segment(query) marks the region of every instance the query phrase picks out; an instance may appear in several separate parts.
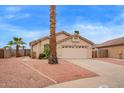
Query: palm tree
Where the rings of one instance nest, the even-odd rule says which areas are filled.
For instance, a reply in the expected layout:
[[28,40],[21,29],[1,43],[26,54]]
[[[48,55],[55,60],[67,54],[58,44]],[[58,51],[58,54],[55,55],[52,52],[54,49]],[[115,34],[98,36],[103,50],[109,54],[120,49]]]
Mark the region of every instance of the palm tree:
[[23,39],[21,38],[15,37],[14,36],[12,41],[8,41],[10,42],[7,44],[11,46],[16,45],[16,57],[19,57],[20,56],[19,51],[19,47],[20,47],[25,44],[27,43],[23,42]]
[[58,64],[58,62],[56,50],[56,34],[55,36],[56,30],[56,6],[55,5],[51,5],[50,8],[50,51],[49,62],[47,63],[52,64]]

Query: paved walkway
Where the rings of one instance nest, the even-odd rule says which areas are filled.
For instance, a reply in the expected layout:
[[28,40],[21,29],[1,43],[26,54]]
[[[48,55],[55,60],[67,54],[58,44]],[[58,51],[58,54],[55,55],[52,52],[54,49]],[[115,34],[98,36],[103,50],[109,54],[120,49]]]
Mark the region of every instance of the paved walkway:
[[90,59],[86,60],[70,60],[72,59],[68,60],[68,61],[80,66],[87,69],[92,71],[95,72],[95,73],[100,75],[100,76],[89,78],[76,80],[63,83],[50,86],[48,87],[56,87],[60,88],[58,87],[69,88],[67,87],[74,88],[72,87],[76,88],[80,88],[84,87],[83,88],[102,87],[120,87],[118,88],[124,87],[124,66],[118,65],[111,63],[104,62],[99,60],[94,60]]

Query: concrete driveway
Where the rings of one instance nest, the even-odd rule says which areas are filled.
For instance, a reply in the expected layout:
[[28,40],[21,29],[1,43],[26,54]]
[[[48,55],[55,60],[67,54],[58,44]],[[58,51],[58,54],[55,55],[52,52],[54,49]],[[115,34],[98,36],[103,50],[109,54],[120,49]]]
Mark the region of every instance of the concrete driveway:
[[48,87],[59,87],[63,88],[61,87],[66,88],[68,87],[73,88],[91,88],[106,87],[115,88],[113,87],[122,88],[124,87],[124,66],[111,63],[104,62],[104,61],[89,59],[84,59],[86,60],[80,59],[76,60],[72,59],[65,59],[68,61],[75,64],[80,66],[81,67],[85,68],[96,73],[97,74],[101,75],[100,76],[89,78],[76,80],[63,83],[50,86]]

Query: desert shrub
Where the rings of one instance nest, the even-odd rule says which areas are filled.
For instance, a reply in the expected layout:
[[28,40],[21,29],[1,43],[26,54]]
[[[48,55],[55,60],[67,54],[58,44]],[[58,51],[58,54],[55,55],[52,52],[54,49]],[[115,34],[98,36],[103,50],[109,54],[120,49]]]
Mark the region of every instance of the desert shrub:
[[44,55],[46,54],[42,53],[40,54],[39,55],[39,59],[42,59],[46,56]]
[[75,32],[74,30],[75,34],[79,35],[80,33],[80,32],[76,30]]

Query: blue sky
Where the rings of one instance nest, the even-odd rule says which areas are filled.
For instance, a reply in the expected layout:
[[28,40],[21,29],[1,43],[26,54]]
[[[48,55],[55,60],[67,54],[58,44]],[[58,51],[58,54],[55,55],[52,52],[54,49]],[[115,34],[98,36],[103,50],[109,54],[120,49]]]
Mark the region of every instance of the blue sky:
[[[72,34],[73,34],[75,30],[79,30],[81,35],[82,36],[86,38],[87,38],[95,43],[100,43],[105,41],[111,39],[119,37],[124,36],[124,6],[97,6],[99,5],[95,6],[78,6],[72,5],[74,6],[68,5],[70,6],[57,6],[56,12],[57,24],[57,29],[56,27],[57,32],[64,30]],[[2,47],[6,45],[14,36],[21,37],[23,38],[26,43],[27,41],[27,43],[31,41],[47,35],[49,35],[49,6],[42,5],[40,6],[2,6],[1,4],[0,9],[0,47]]]

